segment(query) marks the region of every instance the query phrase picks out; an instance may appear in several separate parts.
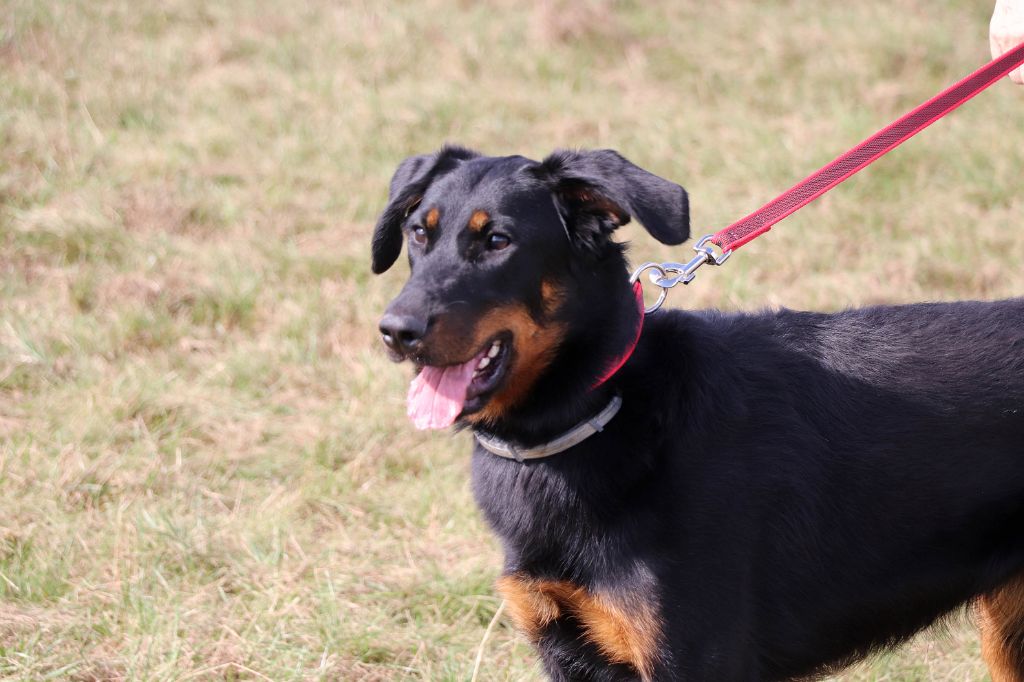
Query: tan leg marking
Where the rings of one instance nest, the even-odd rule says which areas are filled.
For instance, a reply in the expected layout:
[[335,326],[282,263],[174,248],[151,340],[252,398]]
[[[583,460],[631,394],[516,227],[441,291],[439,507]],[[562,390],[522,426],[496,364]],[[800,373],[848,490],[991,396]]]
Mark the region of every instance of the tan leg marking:
[[537,641],[545,628],[553,621],[563,616],[572,616],[583,629],[585,638],[596,646],[610,662],[631,665],[645,681],[651,679],[660,639],[660,622],[651,603],[643,598],[624,600],[594,592],[566,581],[538,580],[515,574],[502,576],[496,586],[506,601],[509,614],[516,626],[532,641]]
[[993,682],[1024,682],[1024,573],[999,588],[979,599],[977,606],[978,623],[981,634],[982,656],[988,666]]

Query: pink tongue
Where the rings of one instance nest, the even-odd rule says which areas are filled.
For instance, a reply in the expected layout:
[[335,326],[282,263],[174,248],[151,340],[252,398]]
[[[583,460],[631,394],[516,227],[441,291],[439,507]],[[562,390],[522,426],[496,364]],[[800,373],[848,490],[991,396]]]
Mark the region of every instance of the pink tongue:
[[407,413],[417,429],[440,429],[450,426],[463,409],[467,390],[476,367],[483,355],[483,353],[463,364],[441,367],[425,366],[411,383],[407,398]]

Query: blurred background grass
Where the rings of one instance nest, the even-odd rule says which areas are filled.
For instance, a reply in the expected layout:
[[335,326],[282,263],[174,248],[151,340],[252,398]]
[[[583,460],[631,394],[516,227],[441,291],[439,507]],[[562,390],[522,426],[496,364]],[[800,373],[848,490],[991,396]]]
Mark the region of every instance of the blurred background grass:
[[[369,276],[368,238],[392,171],[402,158],[454,141],[495,154],[543,155],[558,146],[609,147],[690,189],[696,235],[727,224],[987,59],[988,1],[716,2],[429,0],[420,3],[71,0],[0,0],[0,678],[467,680],[483,633],[498,605],[491,588],[501,557],[469,499],[467,437],[415,433],[402,414],[408,369],[389,364],[377,347],[375,319],[402,282],[401,267],[378,279]],[[1021,169],[1024,165],[1024,89],[1002,84],[748,247],[722,271],[707,272],[670,302],[689,307],[833,309],[868,303],[1013,296],[1024,292]],[[960,620],[837,680],[985,680],[972,628]],[[487,645],[481,680],[540,679],[529,648],[502,622]],[[681,258],[630,225],[634,259]]]

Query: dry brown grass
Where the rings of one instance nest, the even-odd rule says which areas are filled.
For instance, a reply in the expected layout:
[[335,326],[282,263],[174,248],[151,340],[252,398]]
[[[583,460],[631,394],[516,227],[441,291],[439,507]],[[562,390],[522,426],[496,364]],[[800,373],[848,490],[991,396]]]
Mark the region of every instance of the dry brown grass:
[[[766,3],[510,2],[336,3],[318,0],[297,6],[255,3],[0,0],[0,677],[12,679],[468,679],[480,639],[498,605],[492,589],[500,558],[468,495],[466,438],[414,433],[401,406],[407,376],[376,349],[375,319],[402,276],[370,277],[367,238],[393,168],[402,157],[453,140],[494,153],[543,154],[558,146],[611,147],[691,189],[696,230],[731,221],[985,59],[986,3]],[[672,301],[684,306],[834,308],[873,302],[1009,296],[1024,292],[1021,173],[1024,162],[1024,91],[1001,85],[739,254],[726,270],[707,274]],[[925,636],[898,655],[865,664],[842,680],[983,680],[973,630],[955,623],[947,636]],[[538,679],[532,655],[503,620],[489,641],[480,679]],[[679,257],[629,228],[636,258]]]

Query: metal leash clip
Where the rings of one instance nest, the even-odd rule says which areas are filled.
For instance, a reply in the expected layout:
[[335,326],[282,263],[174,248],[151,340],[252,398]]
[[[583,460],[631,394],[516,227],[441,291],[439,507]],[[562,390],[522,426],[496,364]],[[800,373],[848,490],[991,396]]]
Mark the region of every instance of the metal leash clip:
[[652,306],[645,308],[645,313],[650,314],[659,309],[666,299],[668,289],[673,287],[680,283],[688,285],[695,277],[697,269],[704,264],[721,265],[731,256],[732,250],[716,255],[714,248],[708,244],[714,235],[706,235],[697,241],[693,248],[699,254],[686,263],[669,262],[660,264],[652,262],[645,263],[637,268],[630,278],[630,283],[634,284],[645,271],[652,271],[648,276],[649,281],[659,287],[660,291],[658,299]]

